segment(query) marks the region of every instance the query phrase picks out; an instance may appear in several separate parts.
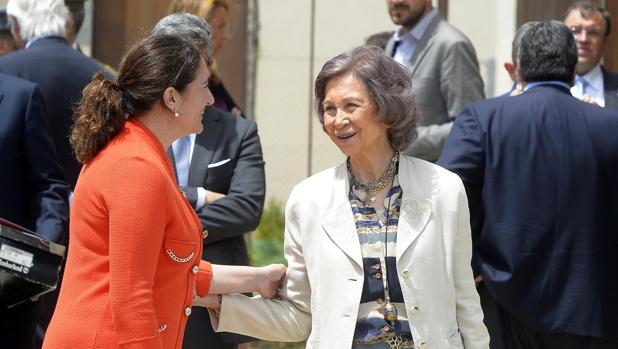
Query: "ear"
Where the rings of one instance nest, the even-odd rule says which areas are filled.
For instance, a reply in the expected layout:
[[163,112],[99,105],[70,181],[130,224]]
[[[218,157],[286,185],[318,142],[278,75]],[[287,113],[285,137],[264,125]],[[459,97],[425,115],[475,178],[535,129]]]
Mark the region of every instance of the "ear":
[[520,83],[524,83],[524,81],[522,77],[522,72],[521,63],[520,59],[516,59],[518,60],[515,62],[516,81]]
[[180,95],[176,89],[172,87],[167,87],[169,88],[166,88],[163,94],[163,102],[166,108],[167,108],[171,111],[175,110],[174,109],[179,107]]
[[21,35],[21,31],[18,20],[13,16],[11,14],[10,19],[10,29],[16,45],[18,49],[24,49],[26,45],[26,43],[24,40]]
[[69,45],[72,45],[75,40],[74,22],[73,16],[69,15],[65,23],[66,40]]
[[505,70],[506,70],[510,77],[513,82],[517,82],[517,76],[515,64],[512,62],[505,62],[504,65]]

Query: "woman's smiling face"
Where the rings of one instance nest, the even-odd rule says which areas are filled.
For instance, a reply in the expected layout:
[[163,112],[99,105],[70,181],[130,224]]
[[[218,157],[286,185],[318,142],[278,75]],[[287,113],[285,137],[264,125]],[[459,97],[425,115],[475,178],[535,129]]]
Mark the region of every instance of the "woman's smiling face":
[[351,74],[347,74],[333,79],[327,83],[325,90],[325,97],[322,104],[323,110],[324,129],[332,140],[346,156],[353,158],[358,155],[370,153],[376,144],[382,144],[388,141],[387,128],[383,123],[376,121],[378,110],[376,105],[368,94],[364,84]]

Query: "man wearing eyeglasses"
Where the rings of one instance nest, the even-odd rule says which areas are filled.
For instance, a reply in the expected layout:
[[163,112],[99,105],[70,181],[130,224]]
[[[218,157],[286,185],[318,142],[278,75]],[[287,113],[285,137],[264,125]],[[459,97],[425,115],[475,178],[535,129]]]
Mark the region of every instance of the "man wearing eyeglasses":
[[602,106],[618,110],[618,74],[609,72],[603,68],[600,62],[603,56],[611,27],[610,14],[591,1],[577,1],[567,9],[564,22],[574,35],[578,50],[578,62],[576,68],[576,75],[573,87],[571,89],[573,96]]

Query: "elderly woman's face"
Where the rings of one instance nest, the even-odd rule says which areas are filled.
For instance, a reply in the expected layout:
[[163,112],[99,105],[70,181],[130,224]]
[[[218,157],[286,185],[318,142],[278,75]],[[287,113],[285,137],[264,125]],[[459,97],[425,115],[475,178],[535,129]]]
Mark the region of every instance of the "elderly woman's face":
[[383,123],[376,121],[378,114],[377,107],[368,94],[364,84],[352,75],[348,74],[334,79],[328,82],[325,89],[325,97],[323,103],[323,111],[324,127],[330,138],[345,155],[352,157],[361,156],[372,153],[376,145],[388,144],[387,129]]

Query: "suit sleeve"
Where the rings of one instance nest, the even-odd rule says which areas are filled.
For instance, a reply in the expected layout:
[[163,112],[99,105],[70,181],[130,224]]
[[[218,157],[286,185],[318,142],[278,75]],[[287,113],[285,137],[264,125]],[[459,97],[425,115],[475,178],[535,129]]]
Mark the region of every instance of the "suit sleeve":
[[26,109],[24,134],[27,173],[31,199],[31,203],[36,221],[36,232],[50,241],[66,245],[67,240],[68,206],[68,194],[69,188],[59,163],[46,115],[42,103],[42,98],[37,88],[33,88],[31,92],[28,105]]
[[134,349],[163,348],[162,342],[159,336],[153,297],[153,287],[155,274],[162,248],[165,227],[168,197],[165,178],[155,166],[137,158],[123,159],[113,166],[101,183],[103,195],[109,214],[109,291],[113,322],[120,349]]
[[464,347],[472,349],[476,348],[483,349],[489,349],[489,335],[483,321],[483,312],[480,305],[480,300],[474,284],[472,271],[470,265],[472,248],[468,206],[464,188],[460,180],[457,180],[459,188],[458,193],[458,214],[456,234],[453,246],[454,254],[453,261],[453,265],[456,299],[456,315],[457,321],[464,343]]
[[418,136],[407,154],[411,155],[422,154],[423,158],[432,161],[437,160],[453,125],[453,121],[465,105],[472,102],[485,99],[483,82],[479,72],[479,65],[474,48],[470,42],[462,40],[448,45],[440,69],[440,87],[441,99],[445,104],[449,122],[418,127]]
[[256,228],[262,213],[265,195],[265,176],[261,145],[256,124],[252,121],[242,137],[237,157],[237,162],[233,171],[228,192],[224,193],[226,196],[211,203],[208,203],[201,209],[197,213],[201,220],[204,227],[209,231],[209,235],[204,241],[206,245],[214,243],[234,236],[241,235]]
[[441,84],[441,90],[443,98],[446,102],[449,119],[453,121],[465,105],[485,98],[484,91],[483,82],[479,72],[479,65],[474,48],[469,41],[459,41],[449,46],[447,53],[442,65]]
[[307,339],[311,329],[311,290],[306,269],[301,238],[300,224],[294,191],[292,192],[286,208],[286,216],[284,250],[288,265],[284,282],[280,293],[281,299],[266,300],[260,297],[251,298],[243,295],[223,295],[220,317],[212,316],[213,328],[217,331],[224,331],[242,334],[265,340],[275,341],[296,342]]
[[[471,214],[472,235],[473,241],[477,241],[481,230],[484,217],[484,213],[482,201],[482,190],[484,178],[485,154],[485,142],[484,133],[478,119],[474,104],[463,109],[453,124],[453,129],[446,142],[442,155],[438,161],[437,164],[459,175],[464,184],[467,195],[469,210]],[[472,267],[473,265],[474,275],[480,275],[475,257],[473,259]]]

